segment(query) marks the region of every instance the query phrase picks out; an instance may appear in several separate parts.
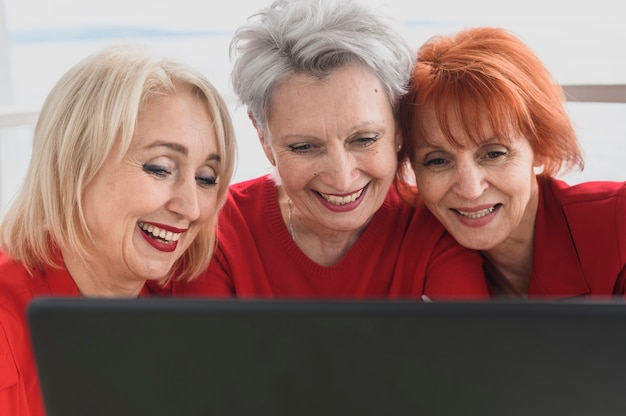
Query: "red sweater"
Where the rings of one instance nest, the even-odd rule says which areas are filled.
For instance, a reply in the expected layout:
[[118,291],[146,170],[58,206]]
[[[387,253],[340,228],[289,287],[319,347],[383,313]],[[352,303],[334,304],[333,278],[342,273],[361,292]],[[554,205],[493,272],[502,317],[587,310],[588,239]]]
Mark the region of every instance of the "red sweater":
[[529,297],[545,297],[554,298],[587,295],[599,296],[624,295],[626,283],[626,182],[589,182],[569,187],[564,181],[541,179],[540,183],[540,196],[535,228],[533,273],[530,282]]
[[[26,309],[31,300],[39,296],[80,296],[77,286],[65,268],[61,269],[48,268],[32,277],[28,274],[22,264],[12,260],[0,252],[0,416],[45,416],[44,409],[27,320]],[[148,294],[145,286],[141,296]]]
[[482,270],[482,260],[477,253],[461,248],[424,206],[412,208],[402,202],[395,190],[390,191],[383,204],[359,238],[338,264],[329,267],[319,265],[308,258],[293,241],[282,218],[276,196],[276,186],[268,175],[231,186],[227,202],[220,214],[217,249],[206,273],[190,283],[174,282],[173,292],[177,295],[290,298],[420,298],[423,293],[432,298],[486,298],[488,291]]

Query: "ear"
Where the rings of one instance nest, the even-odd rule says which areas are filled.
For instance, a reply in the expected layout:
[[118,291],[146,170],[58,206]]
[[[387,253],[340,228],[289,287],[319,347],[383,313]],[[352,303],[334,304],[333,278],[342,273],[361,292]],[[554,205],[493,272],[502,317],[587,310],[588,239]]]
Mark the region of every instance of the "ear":
[[252,124],[256,131],[261,145],[264,152],[267,158],[274,167],[275,165],[275,158],[271,147],[268,142],[266,138],[265,129],[259,126],[259,124],[254,117],[251,112],[248,111],[248,116],[252,123]]
[[395,138],[395,144],[397,152],[398,152],[402,149],[404,142],[402,131],[400,128],[397,128]]
[[535,175],[539,175],[544,172],[545,165],[544,158],[541,156],[537,156],[537,154],[534,158],[533,166],[533,170]]
[[395,147],[396,145],[396,152],[399,152],[402,148],[403,145],[404,147],[404,137],[402,133],[402,129],[400,128],[400,124],[396,119],[396,135],[394,139]]

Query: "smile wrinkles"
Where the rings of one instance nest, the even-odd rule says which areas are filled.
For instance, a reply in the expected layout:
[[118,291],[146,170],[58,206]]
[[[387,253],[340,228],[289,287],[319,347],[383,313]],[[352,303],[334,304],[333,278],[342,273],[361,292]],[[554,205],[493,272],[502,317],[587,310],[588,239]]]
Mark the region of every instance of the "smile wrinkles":
[[340,196],[318,192],[325,200],[332,204],[337,205],[344,205],[354,201],[360,197],[363,191],[363,188],[350,195]]
[[168,231],[152,225],[151,224],[139,223],[139,227],[147,233],[152,235],[153,237],[161,239],[167,242],[174,242],[179,240],[181,233],[173,233],[172,231]]

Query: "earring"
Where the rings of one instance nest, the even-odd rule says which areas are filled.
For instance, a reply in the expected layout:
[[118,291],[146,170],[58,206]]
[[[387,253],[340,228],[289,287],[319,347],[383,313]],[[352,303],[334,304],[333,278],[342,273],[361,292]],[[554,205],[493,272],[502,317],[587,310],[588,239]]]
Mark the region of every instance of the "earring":
[[402,144],[397,144],[396,148],[397,150],[398,153],[401,149],[402,147]]
[[273,159],[271,159],[269,160],[271,165],[274,166],[276,166],[275,160]]

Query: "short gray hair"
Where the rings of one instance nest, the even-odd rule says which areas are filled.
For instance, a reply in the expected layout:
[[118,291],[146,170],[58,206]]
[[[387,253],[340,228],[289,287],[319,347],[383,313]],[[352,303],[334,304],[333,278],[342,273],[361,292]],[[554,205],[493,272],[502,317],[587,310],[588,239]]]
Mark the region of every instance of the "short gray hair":
[[335,69],[352,64],[360,64],[369,67],[378,78],[385,89],[391,105],[395,109],[400,97],[405,93],[411,70],[416,56],[406,41],[394,28],[391,20],[353,0],[278,0],[248,18],[248,24],[239,28],[230,44],[231,59],[236,56],[231,76],[234,91],[260,127],[264,127],[269,114],[272,95],[278,85],[295,74],[306,74],[322,79]]

